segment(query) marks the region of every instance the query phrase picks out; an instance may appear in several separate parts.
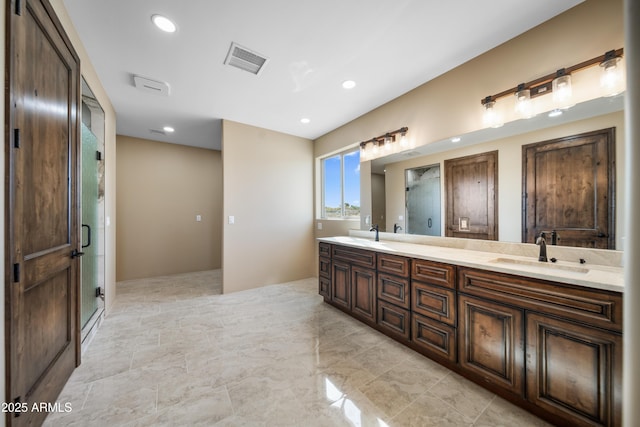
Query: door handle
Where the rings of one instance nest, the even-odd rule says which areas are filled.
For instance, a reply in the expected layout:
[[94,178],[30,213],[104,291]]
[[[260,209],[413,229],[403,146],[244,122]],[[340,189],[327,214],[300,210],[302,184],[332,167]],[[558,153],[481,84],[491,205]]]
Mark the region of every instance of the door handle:
[[432,228],[432,220],[430,217],[428,220],[428,228]]
[[72,259],[83,256],[84,254],[84,252],[80,252],[76,249],[73,249],[71,253],[71,257]]
[[82,224],[82,227],[85,228],[86,226],[87,230],[87,243],[88,244],[80,246],[83,248],[89,247],[91,244],[91,227],[87,224]]

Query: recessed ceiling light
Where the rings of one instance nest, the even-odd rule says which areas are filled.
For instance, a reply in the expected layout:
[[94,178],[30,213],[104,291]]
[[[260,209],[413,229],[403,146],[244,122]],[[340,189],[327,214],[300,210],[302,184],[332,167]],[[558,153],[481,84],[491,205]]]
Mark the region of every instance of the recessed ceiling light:
[[152,22],[162,31],[171,33],[175,32],[177,28],[175,24],[171,20],[164,16],[158,14],[154,14],[151,18]]
[[308,118],[301,118],[300,121],[303,124],[308,124],[312,121]]
[[356,82],[352,80],[347,80],[342,83],[342,87],[345,89],[351,89],[355,87],[356,86]]
[[165,126],[164,128],[163,126],[163,130],[168,133],[171,133],[175,131],[175,129],[174,128],[169,126]]
[[460,142],[461,140],[461,138],[459,137],[453,137],[452,139],[451,137],[451,142],[454,143]]

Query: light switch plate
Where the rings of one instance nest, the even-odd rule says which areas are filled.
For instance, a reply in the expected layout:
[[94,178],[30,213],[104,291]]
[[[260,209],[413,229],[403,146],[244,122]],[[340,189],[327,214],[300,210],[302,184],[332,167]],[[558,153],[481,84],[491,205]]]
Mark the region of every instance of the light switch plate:
[[232,225],[235,224],[235,217],[233,216],[229,216],[228,219],[228,224]]

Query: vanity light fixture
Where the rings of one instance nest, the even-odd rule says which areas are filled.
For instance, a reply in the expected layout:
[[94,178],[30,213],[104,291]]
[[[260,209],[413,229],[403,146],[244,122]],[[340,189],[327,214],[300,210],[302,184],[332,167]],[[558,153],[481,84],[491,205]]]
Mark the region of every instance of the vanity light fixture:
[[533,111],[533,106],[531,100],[530,89],[526,89],[524,83],[519,84],[515,93],[516,100],[515,109],[516,113],[521,117],[526,118],[531,118],[535,115]]
[[498,128],[504,125],[503,124],[501,116],[495,107],[496,101],[490,97],[485,98],[483,105],[485,109],[483,116],[483,122],[485,127]]
[[553,79],[552,86],[553,100],[557,107],[561,109],[567,109],[575,105],[572,98],[573,90],[572,92],[571,75],[567,73],[564,68],[556,71],[556,78]]
[[557,108],[567,109],[574,105],[572,98],[573,89],[571,83],[571,74],[595,65],[600,65],[604,71],[601,81],[605,96],[616,95],[624,90],[624,82],[623,71],[619,64],[624,52],[623,48],[609,51],[602,55],[577,64],[570,67],[560,69],[553,73],[525,83],[521,83],[515,87],[481,99],[481,104],[484,108],[484,126],[489,127],[497,127],[500,121],[498,112],[496,108],[496,100],[509,95],[516,95],[516,111],[521,118],[529,118],[534,116],[532,101],[536,97],[550,93],[554,94],[554,102]]
[[603,71],[600,82],[601,86],[604,90],[604,96],[615,96],[624,90],[624,77],[622,68],[619,64],[621,57],[616,55],[615,51],[610,51],[605,54],[605,59],[599,64],[603,69]]
[[151,18],[152,22],[161,30],[165,32],[172,33],[176,31],[177,29],[176,25],[168,18],[162,15],[154,14]]
[[[395,130],[362,142],[360,142],[360,161],[366,161],[374,159],[383,154],[386,155],[402,151],[407,148],[411,148],[406,135],[409,127],[402,127],[402,128]],[[400,137],[400,143],[395,145],[396,137],[399,133]]]

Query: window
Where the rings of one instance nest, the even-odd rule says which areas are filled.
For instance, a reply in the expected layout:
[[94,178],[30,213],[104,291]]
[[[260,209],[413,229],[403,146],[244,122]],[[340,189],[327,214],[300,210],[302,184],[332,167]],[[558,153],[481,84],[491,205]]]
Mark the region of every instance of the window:
[[359,149],[354,149],[322,160],[322,218],[334,218],[357,219],[360,215],[360,153]]

